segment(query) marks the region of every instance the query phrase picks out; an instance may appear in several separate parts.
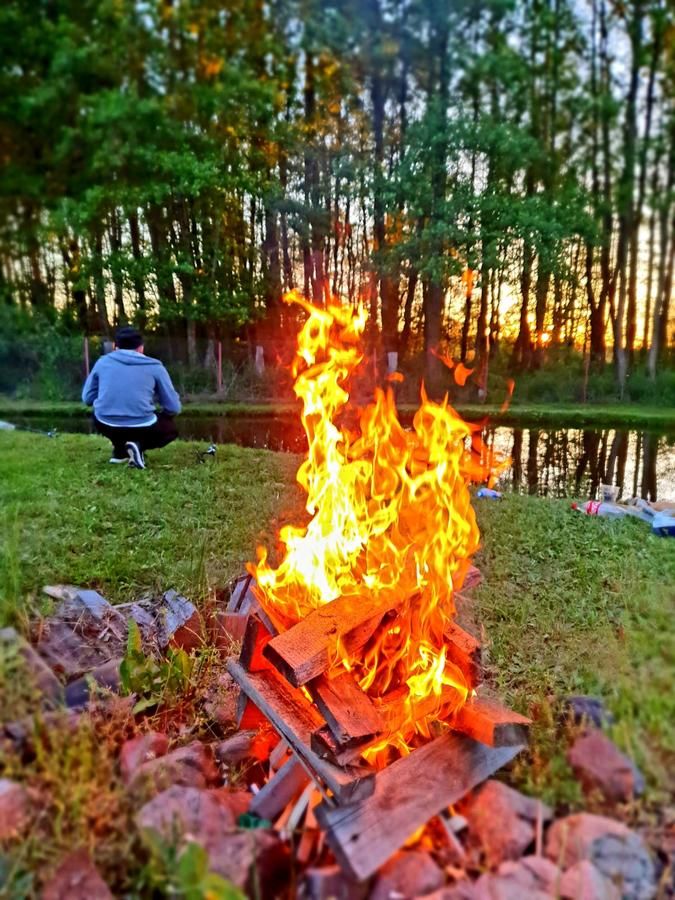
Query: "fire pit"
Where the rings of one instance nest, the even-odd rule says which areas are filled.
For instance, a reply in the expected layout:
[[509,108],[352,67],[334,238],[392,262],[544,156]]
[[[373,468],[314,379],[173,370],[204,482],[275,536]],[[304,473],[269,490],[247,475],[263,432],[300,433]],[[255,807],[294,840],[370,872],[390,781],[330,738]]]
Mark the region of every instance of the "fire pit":
[[311,779],[324,797],[315,815],[340,863],[357,878],[367,878],[429,820],[513,758],[524,745],[529,720],[480,695],[481,657],[480,643],[456,623],[454,595],[465,582],[480,538],[468,492],[471,480],[484,480],[495,461],[477,463],[476,433],[445,401],[436,404],[424,395],[409,432],[398,421],[392,390],[376,390],[373,402],[356,411],[350,403],[349,387],[363,359],[361,341],[366,322],[364,311],[334,304],[319,309],[293,293],[285,301],[301,305],[309,315],[300,331],[294,374],[309,451],[296,476],[307,494],[308,525],[284,527],[280,532],[281,558],[277,568],[269,563],[266,549],[259,548],[258,562],[234,589],[228,611],[249,613],[240,659],[227,667],[241,689],[238,717],[241,728],[266,720],[279,734],[291,756],[255,798],[251,811],[263,813],[271,798],[294,798],[299,784]]

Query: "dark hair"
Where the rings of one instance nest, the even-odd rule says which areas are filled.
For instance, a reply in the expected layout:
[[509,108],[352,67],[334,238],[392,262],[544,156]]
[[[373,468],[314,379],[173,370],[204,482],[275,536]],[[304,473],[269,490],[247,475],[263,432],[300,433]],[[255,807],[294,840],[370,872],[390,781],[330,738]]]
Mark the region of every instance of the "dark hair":
[[127,325],[118,329],[115,335],[115,344],[118,349],[125,349],[134,350],[143,344],[143,338],[139,331],[132,326]]

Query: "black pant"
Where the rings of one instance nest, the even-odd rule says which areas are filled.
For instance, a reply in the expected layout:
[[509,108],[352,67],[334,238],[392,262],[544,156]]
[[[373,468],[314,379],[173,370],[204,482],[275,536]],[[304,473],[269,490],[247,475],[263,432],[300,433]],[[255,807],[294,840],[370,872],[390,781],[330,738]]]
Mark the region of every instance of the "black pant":
[[137,427],[123,427],[111,426],[101,422],[94,416],[93,420],[97,431],[109,439],[113,445],[113,453],[115,458],[123,458],[127,457],[126,442],[135,442],[142,452],[166,446],[177,438],[178,432],[173,417],[165,413],[160,413],[155,423],[149,426]]

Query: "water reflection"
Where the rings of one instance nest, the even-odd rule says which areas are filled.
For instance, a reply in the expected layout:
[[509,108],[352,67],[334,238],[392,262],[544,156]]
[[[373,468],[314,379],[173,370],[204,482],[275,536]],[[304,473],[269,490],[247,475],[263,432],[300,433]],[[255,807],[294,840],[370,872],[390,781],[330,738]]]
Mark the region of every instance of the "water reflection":
[[597,498],[601,484],[618,485],[620,500],[636,495],[651,500],[675,498],[675,438],[648,432],[627,431],[616,429],[555,429],[487,428],[483,435],[488,447],[495,452],[512,455],[512,467],[501,479],[500,484],[515,491],[554,497],[568,497]]
[[[612,429],[594,429],[487,427],[483,432],[486,453],[494,452],[512,456],[512,466],[499,482],[506,489],[553,497],[596,498],[602,483],[619,485],[620,497],[641,496],[647,499],[675,499],[675,435]],[[181,438],[279,451],[302,453],[306,451],[306,440],[299,421],[289,416],[196,416],[182,415],[179,420]],[[66,432],[88,432],[92,430],[90,420],[77,418],[30,418],[16,423],[39,430],[57,429]],[[412,421],[404,416],[404,424],[409,426]]]

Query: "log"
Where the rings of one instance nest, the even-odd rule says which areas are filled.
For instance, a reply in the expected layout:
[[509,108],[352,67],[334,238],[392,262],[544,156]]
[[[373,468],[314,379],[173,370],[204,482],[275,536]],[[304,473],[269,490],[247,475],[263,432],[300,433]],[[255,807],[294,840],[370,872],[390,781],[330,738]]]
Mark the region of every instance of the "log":
[[248,621],[248,616],[240,613],[231,613],[218,611],[209,623],[209,629],[211,633],[211,641],[218,649],[225,649],[234,641],[242,641]]
[[334,794],[338,802],[346,802],[367,796],[374,788],[374,770],[364,767],[340,768],[321,758],[311,749],[311,734],[324,724],[317,711],[301,691],[292,687],[274,670],[247,674],[238,663],[231,660],[227,664],[228,670],[243,692],[255,705],[313,775]]
[[[449,710],[459,705],[464,696],[459,694],[455,688],[449,686],[445,686],[440,696],[433,693],[415,702],[412,708],[414,721],[418,722],[427,717],[435,714],[437,720],[444,721],[448,714]],[[394,691],[377,701],[376,706],[381,716],[385,720],[387,733],[391,734],[400,730],[407,715],[406,702],[409,693],[408,688],[405,686]]]
[[482,574],[478,568],[470,564],[463,579],[459,578],[453,581],[453,586],[455,590],[469,591],[480,584],[482,582],[483,578]]
[[340,744],[335,738],[328,726],[324,726],[312,735],[312,746],[318,754],[336,764],[343,765],[353,762],[359,758],[367,748],[400,730],[410,711],[416,723],[429,716],[434,716],[439,721],[444,721],[452,711],[463,699],[453,687],[445,687],[440,697],[432,694],[415,702],[411,710],[407,708],[406,703],[409,693],[407,686],[403,686],[392,691],[383,698],[377,698],[373,704],[383,726],[381,733],[371,738]]
[[291,757],[279,770],[261,789],[253,798],[249,808],[250,812],[264,819],[273,820],[279,816],[286,806],[294,800],[306,787],[310,780],[309,776],[295,757]]
[[257,613],[249,616],[241,647],[239,662],[243,669],[248,672],[255,672],[273,668],[263,653],[264,648],[274,635],[262,621]]
[[461,669],[470,687],[474,689],[481,683],[483,674],[482,667],[482,658],[481,643],[453,621],[445,633],[445,642],[447,658]]
[[379,737],[364,739],[359,743],[350,741],[346,746],[338,743],[328,725],[324,726],[311,734],[311,747],[321,757],[337,765],[344,766],[358,760],[366,749],[381,738]]
[[529,726],[532,724],[530,719],[504,707],[493,699],[474,697],[461,708],[449,722],[452,728],[484,744],[494,747],[506,747],[519,745],[527,742]]
[[226,608],[226,613],[236,613],[243,616],[249,616],[256,613],[271,633],[276,634],[278,630],[274,626],[270,618],[262,607],[256,594],[257,586],[251,575],[248,574],[237,579],[234,584],[230,598]]
[[345,749],[372,739],[384,731],[384,723],[371,700],[359,686],[351,672],[344,671],[333,678],[320,676],[308,684],[308,690],[331,731],[338,745]]
[[236,579],[233,586],[229,601],[225,610],[230,613],[247,613],[252,601],[255,599],[250,589],[252,577],[249,573]]
[[251,700],[249,699],[243,691],[240,691],[237,701],[236,710],[236,723],[239,730],[258,730],[265,724],[266,720],[264,716]]
[[340,646],[347,655],[352,655],[365,645],[378,626],[384,614],[400,605],[404,597],[391,594],[368,600],[358,596],[342,596],[313,611],[295,625],[273,639],[265,648],[265,655],[293,686],[298,687],[324,673],[334,660]]
[[454,803],[514,757],[523,747],[491,748],[462,735],[449,732],[422,746],[409,755],[401,758],[377,774],[374,791],[370,797],[344,807],[332,807],[324,802],[316,808],[316,816],[336,857],[344,869],[360,880],[368,878],[398,850],[413,833],[441,810]]

